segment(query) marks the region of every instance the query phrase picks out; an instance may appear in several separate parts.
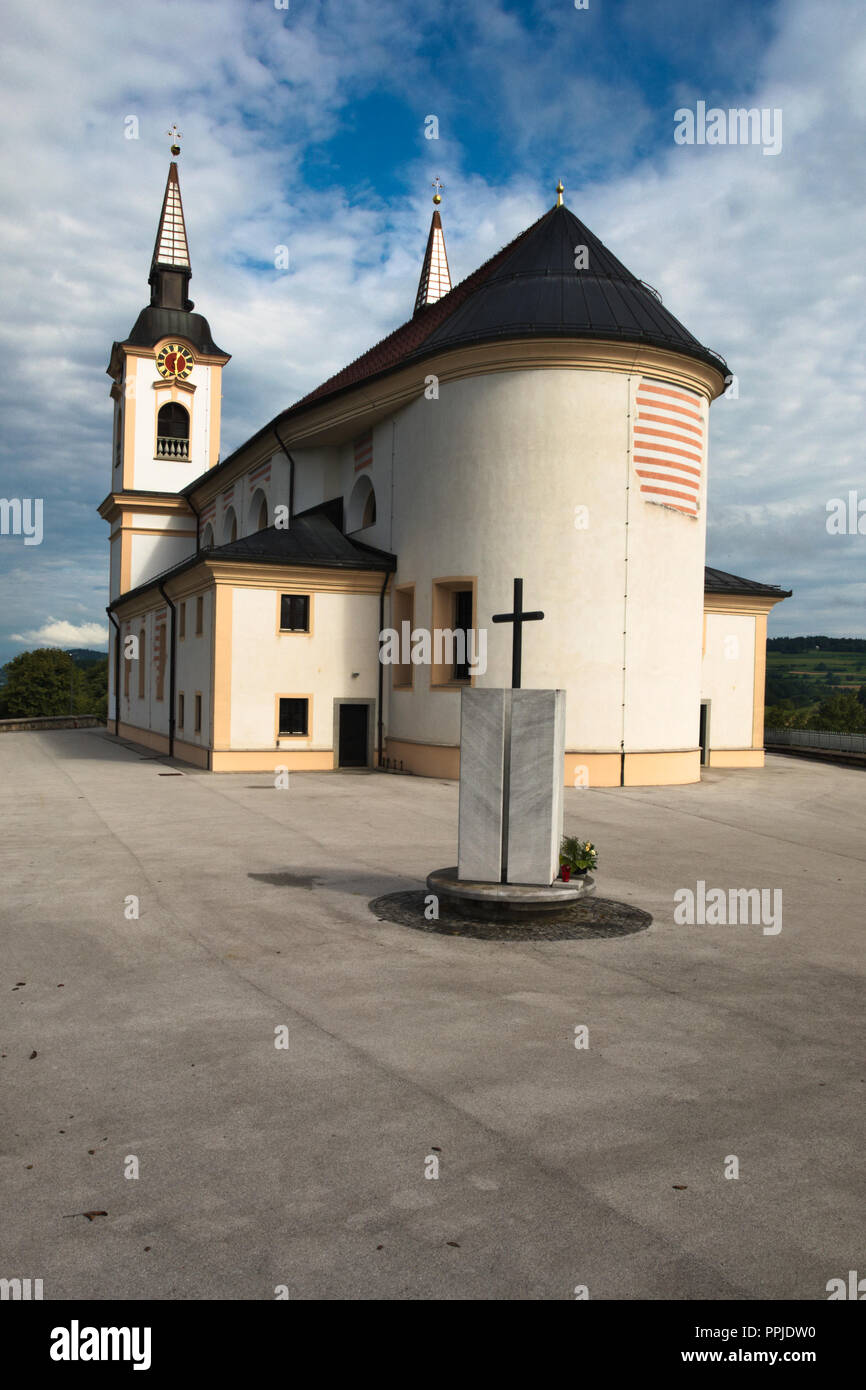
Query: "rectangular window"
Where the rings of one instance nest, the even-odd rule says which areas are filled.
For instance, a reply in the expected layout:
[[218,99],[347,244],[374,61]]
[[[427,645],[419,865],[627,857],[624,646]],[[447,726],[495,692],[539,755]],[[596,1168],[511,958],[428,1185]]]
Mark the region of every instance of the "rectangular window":
[[124,670],[123,687],[124,698],[129,699],[129,693],[131,661],[122,650],[122,657]]
[[164,681],[166,662],[166,623],[159,623],[157,631],[155,657],[156,665],[156,700],[161,701],[164,697]]
[[469,638],[474,625],[475,580],[469,577],[455,577],[433,581],[432,606],[433,649],[430,688],[451,686],[470,683],[473,670],[469,663],[470,656],[477,656],[477,633],[475,644]]
[[304,736],[308,735],[309,715],[309,702],[307,698],[289,697],[279,697],[279,713],[278,732],[279,736]]
[[139,635],[138,656],[138,697],[143,700],[145,697],[145,683],[146,671],[145,664],[146,642],[146,636],[145,629],[142,628]]
[[114,429],[114,468],[119,467],[121,462],[121,455],[122,427],[123,421],[121,409],[119,402],[115,402]]
[[[414,585],[406,585],[394,590],[392,613],[393,626],[396,633],[400,656],[409,655],[412,629],[414,625]],[[392,669],[393,688],[412,689],[414,666],[410,662],[395,664]],[[408,636],[408,641],[404,642],[404,630]],[[403,628],[408,622],[408,629]]]
[[458,642],[453,670],[453,679],[468,681],[470,677],[470,670],[468,662],[470,635],[472,627],[473,595],[472,589],[467,590],[458,590],[454,592],[454,620],[453,625],[455,632],[463,634],[463,647]]
[[182,730],[184,726],[185,712],[185,697],[184,692],[178,692],[178,701],[177,724],[178,728]]
[[183,640],[185,638],[186,624],[186,606],[185,602],[181,602],[179,606],[179,639]]
[[309,618],[310,600],[309,595],[283,594],[280,601],[280,631],[309,632]]
[[200,693],[196,693],[195,698],[195,704],[194,708],[195,718],[194,733],[201,734],[202,708],[202,697]]
[[202,595],[196,597],[196,635],[201,635],[203,632],[203,609],[204,599]]

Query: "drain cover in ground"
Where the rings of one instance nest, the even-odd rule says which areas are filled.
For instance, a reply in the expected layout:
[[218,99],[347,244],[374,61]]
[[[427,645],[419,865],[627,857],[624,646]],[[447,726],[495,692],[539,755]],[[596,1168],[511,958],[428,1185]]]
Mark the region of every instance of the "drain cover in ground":
[[652,922],[651,914],[628,904],[596,897],[578,902],[559,911],[548,911],[535,916],[524,914],[512,921],[492,921],[483,917],[450,911],[441,902],[439,920],[429,921],[425,916],[425,907],[431,894],[415,890],[388,894],[372,900],[367,906],[378,919],[432,933],[463,936],[496,941],[559,940],[621,937],[646,930]]

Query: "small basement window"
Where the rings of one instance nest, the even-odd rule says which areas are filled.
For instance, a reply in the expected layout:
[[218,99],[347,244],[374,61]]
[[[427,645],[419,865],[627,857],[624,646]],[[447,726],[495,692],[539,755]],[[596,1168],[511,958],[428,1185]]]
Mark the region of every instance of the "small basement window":
[[280,631],[309,632],[309,621],[310,599],[309,595],[282,594],[280,608]]
[[304,736],[308,735],[309,717],[309,702],[307,698],[289,697],[279,697],[278,736]]

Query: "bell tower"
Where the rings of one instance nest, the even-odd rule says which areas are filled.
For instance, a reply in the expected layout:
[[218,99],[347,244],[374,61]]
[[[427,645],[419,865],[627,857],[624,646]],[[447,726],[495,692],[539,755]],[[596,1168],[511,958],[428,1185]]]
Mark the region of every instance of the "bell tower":
[[173,127],[170,162],[149,275],[150,303],[141,311],[127,339],[113,344],[109,365],[114,416],[110,492],[98,510],[111,526],[111,600],[189,556],[196,548],[195,517],[181,491],[219,461],[222,369],[231,358],[214,343],[207,320],[195,310],[188,291],[192,272],[177,164],[180,134]]

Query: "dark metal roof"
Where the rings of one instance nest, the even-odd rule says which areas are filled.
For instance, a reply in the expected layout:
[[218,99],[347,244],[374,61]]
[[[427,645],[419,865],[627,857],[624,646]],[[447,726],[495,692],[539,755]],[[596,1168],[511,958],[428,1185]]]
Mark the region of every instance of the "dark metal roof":
[[774,596],[780,598],[791,596],[793,590],[782,590],[779,586],[769,585],[737,576],[714,568],[705,567],[705,593],[722,593],[745,595],[749,594]]
[[153,347],[160,339],[167,337],[181,337],[186,339],[200,352],[207,355],[229,356],[214,343],[208,322],[202,315],[180,309],[149,306],[141,311],[131,332],[123,346]]
[[[246,448],[284,420],[290,420],[323,401],[430,356],[467,343],[542,336],[647,343],[695,358],[713,367],[724,379],[730,373],[722,357],[701,345],[661,303],[657,293],[638,279],[563,205],[554,207],[435,303],[422,307],[404,324],[264,426],[212,469],[191,482],[183,491],[191,495],[209,477],[230,465]],[[587,246],[588,269],[575,269],[575,247]]]
[[312,512],[305,516],[294,516],[288,528],[270,527],[225,545],[200,551],[116,598],[109,606],[112,610],[130,599],[190,569],[205,559],[216,559],[225,562],[307,566],[318,568],[365,570],[379,572],[393,572],[397,566],[397,558],[392,554],[351,539],[340,532],[322,512]]
[[342,533],[322,511],[312,511],[306,514],[293,516],[288,528],[271,527],[208,551],[208,556],[222,560],[233,560],[339,568],[395,571],[398,562],[394,555],[354,540]]
[[[564,204],[551,209],[469,277],[285,412],[287,418],[317,401],[413,361],[469,343],[538,336],[614,340],[649,344],[694,357],[727,376],[728,368],[722,357],[705,347],[664,307],[657,293],[631,273]],[[576,249],[586,247],[587,269],[575,269]]]

